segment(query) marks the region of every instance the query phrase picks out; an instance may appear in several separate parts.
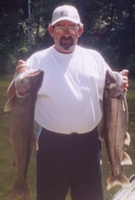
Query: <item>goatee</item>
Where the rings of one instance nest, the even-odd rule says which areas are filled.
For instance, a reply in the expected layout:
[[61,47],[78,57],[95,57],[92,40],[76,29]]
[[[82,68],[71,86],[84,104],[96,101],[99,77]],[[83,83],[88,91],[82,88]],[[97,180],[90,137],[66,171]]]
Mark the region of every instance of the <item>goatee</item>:
[[62,36],[64,37],[61,37],[60,41],[60,45],[66,50],[70,49],[73,45],[74,44],[73,39],[71,36],[65,37],[67,36]]

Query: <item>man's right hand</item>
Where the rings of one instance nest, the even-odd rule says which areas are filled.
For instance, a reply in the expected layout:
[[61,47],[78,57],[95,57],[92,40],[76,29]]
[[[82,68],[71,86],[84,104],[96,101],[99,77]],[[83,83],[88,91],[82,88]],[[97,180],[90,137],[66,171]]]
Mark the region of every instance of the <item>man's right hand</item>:
[[18,60],[18,62],[16,68],[16,72],[15,70],[16,74],[16,75],[20,73],[25,71],[27,68],[26,62],[23,60]]
[[[26,62],[22,60],[19,60],[17,64],[17,66],[15,72],[15,76],[16,76],[20,73],[25,71],[27,68]],[[7,90],[8,99],[12,98],[15,93],[16,90],[15,87],[14,79],[13,79],[10,84]]]
[[26,70],[27,68],[26,62],[22,60],[19,60],[17,64],[16,70],[16,74],[14,75],[16,75]]

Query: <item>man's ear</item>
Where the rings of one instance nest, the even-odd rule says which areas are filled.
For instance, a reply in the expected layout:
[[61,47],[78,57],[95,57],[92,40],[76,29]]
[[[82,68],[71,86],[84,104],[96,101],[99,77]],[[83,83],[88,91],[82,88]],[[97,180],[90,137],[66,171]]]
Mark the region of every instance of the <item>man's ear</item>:
[[79,27],[79,36],[80,38],[83,33],[84,27],[83,29],[83,25],[82,23]]
[[54,37],[54,27],[52,25],[48,25],[48,31],[51,37]]

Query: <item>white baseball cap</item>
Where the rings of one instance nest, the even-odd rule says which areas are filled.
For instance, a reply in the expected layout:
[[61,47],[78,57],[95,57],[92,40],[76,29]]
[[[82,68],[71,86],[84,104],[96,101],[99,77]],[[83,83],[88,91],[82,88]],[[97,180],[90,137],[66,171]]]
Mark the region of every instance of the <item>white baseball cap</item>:
[[60,6],[55,9],[53,13],[52,18],[51,25],[53,25],[60,21],[65,20],[67,20],[73,22],[77,24],[82,24],[80,18],[79,14],[76,8],[70,5],[62,5],[64,6]]

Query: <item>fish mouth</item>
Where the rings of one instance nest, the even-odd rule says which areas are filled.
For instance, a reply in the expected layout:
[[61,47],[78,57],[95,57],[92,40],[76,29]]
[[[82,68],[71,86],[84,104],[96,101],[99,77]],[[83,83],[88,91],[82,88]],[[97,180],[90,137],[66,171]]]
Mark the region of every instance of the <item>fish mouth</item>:
[[21,79],[26,78],[24,77],[33,78],[37,77],[41,72],[42,74],[42,70],[38,69],[28,69],[20,73],[15,77],[15,81],[17,82]]
[[36,79],[40,79],[39,80],[43,79],[44,73],[42,70],[38,69],[34,70],[32,70],[32,71],[28,76],[28,78],[33,79],[35,79],[36,82]]
[[37,83],[37,87],[40,87],[40,83],[43,77],[44,73],[42,70],[38,69],[27,69],[27,70],[17,75],[17,77],[15,79],[16,95],[21,98],[22,97],[26,97],[24,96],[31,94],[29,93],[33,92],[33,88],[30,88],[33,86],[30,86]]
[[38,76],[42,71],[39,69],[31,69],[26,71],[26,75],[25,76],[33,78],[34,77]]

